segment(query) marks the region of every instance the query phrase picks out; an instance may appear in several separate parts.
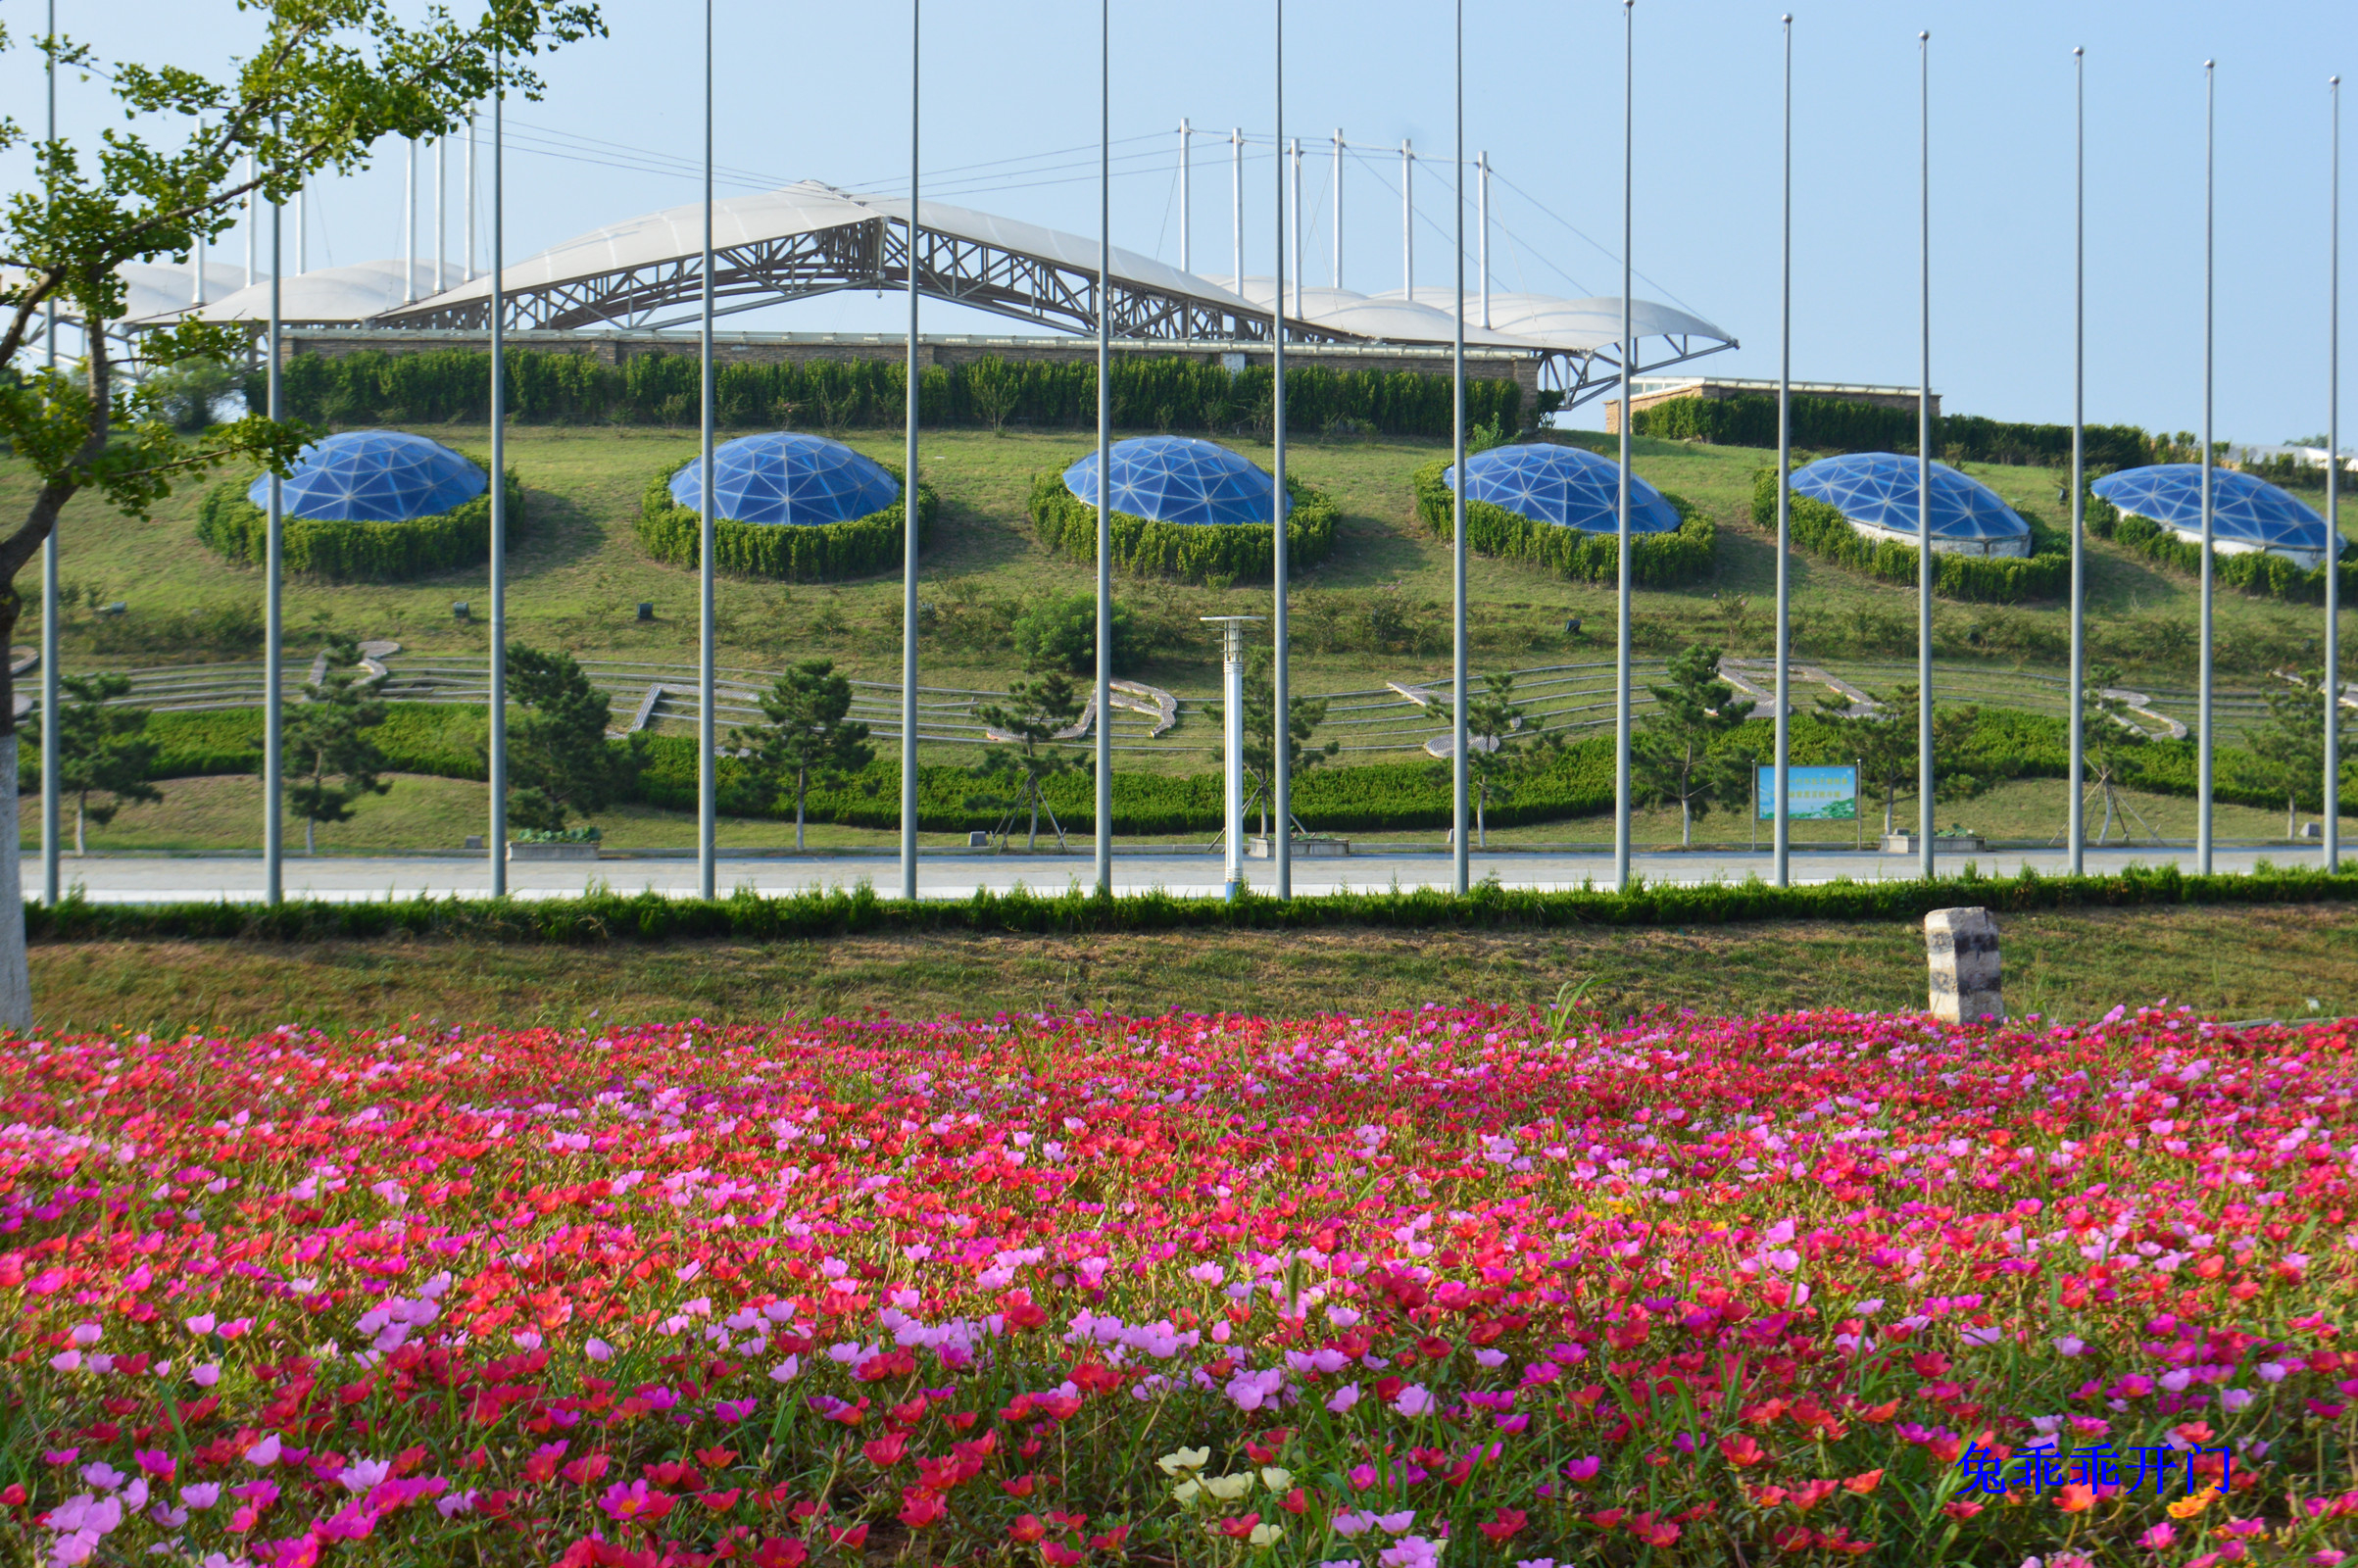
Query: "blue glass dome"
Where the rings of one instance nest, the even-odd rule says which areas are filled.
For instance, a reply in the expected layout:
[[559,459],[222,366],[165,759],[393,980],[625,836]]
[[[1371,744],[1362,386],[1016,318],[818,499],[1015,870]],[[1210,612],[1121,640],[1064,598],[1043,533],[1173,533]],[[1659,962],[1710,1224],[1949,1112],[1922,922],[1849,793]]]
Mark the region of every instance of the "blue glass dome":
[[[1859,453],[1823,458],[1793,472],[1793,490],[1830,505],[1853,522],[1898,534],[1915,535],[1919,526],[1919,460],[1888,453]],[[1931,466],[1930,531],[1936,539],[1987,541],[2027,539],[2031,528],[1992,489],[1945,465],[1935,461]]]
[[[1171,436],[1125,438],[1108,449],[1112,478],[1110,510],[1176,524],[1206,525],[1270,523],[1274,482],[1271,476],[1232,451],[1208,441]],[[1072,494],[1093,507],[1098,501],[1098,459],[1094,452],[1065,470],[1061,479]]]
[[[1618,533],[1619,464],[1583,448],[1547,444],[1502,445],[1470,457],[1467,462],[1466,499],[1494,504],[1532,520],[1597,533]],[[1631,526],[1633,534],[1673,532],[1682,518],[1661,493],[1631,472]],[[1454,484],[1454,465],[1444,472],[1444,485]]]
[[[2250,474],[2213,467],[2213,539],[2270,550],[2322,554],[2328,542],[2325,518],[2281,488]],[[2132,469],[2108,475],[2094,482],[2090,489],[2119,509],[2185,532],[2198,541],[2201,522],[2201,466],[2196,464],[2170,464]]]
[[[713,457],[715,515],[744,523],[811,526],[854,520],[884,510],[900,498],[900,484],[880,465],[839,442],[804,433],[781,432],[740,437],[716,446]],[[701,510],[701,459],[692,459],[669,479],[669,493],[680,506]]]
[[[282,487],[282,505],[286,515],[326,520],[405,520],[444,514],[483,494],[489,486],[485,470],[453,449],[421,436],[392,431],[370,430],[334,433],[302,450]],[[268,507],[270,477],[266,473],[250,485],[247,498],[257,507]]]

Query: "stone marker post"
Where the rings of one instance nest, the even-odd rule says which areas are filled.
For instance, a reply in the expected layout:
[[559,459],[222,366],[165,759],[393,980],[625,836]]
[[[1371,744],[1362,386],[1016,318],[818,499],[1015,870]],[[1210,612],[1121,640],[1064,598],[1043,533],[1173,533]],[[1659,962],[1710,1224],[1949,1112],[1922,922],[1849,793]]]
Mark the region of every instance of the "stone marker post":
[[1989,1016],[2001,1019],[2005,1016],[2001,987],[2002,973],[1997,925],[1988,909],[1979,906],[1937,909],[1928,913],[1925,922],[1930,978],[1930,1010],[1941,1020],[1954,1023]]

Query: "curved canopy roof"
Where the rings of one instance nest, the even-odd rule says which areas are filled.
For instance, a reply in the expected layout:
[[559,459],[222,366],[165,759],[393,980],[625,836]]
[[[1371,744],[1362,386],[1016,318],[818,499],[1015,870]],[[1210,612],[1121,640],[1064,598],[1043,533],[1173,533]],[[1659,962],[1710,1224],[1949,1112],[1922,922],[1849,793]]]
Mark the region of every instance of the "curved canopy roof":
[[[1492,331],[1564,352],[1588,353],[1614,348],[1620,340],[1622,301],[1617,297],[1573,300],[1536,294],[1493,292],[1489,306]],[[1684,311],[1662,303],[1635,298],[1630,302],[1634,337],[1696,338],[1731,344],[1736,340],[1723,329]],[[1452,287],[1426,285],[1415,289],[1415,301],[1449,318],[1456,298]],[[1470,287],[1465,298],[1469,324],[1480,321],[1479,293]],[[1399,301],[1398,291],[1375,298]]]
[[[715,515],[753,524],[814,526],[852,520],[883,511],[900,498],[901,486],[880,465],[839,442],[799,431],[749,435],[718,445],[713,454]],[[679,505],[696,511],[702,504],[702,462],[693,458],[669,479],[669,492]]]
[[[1490,449],[1467,459],[1466,499],[1487,502],[1533,520],[1597,534],[1618,532],[1619,464],[1584,448],[1551,444],[1519,444]],[[1631,472],[1631,529],[1636,535],[1676,531],[1682,517],[1658,490]],[[1444,472],[1444,484],[1454,486],[1454,465]]]
[[[282,504],[287,515],[327,520],[407,520],[446,513],[486,492],[489,483],[484,470],[456,451],[424,437],[396,431],[367,430],[335,433],[304,449],[282,486]],[[265,473],[250,485],[247,498],[259,508],[269,505],[270,475]]]
[[[1270,523],[1274,479],[1241,456],[1210,441],[1175,436],[1125,438],[1109,448],[1112,482],[1109,507],[1114,511],[1160,521],[1196,525]],[[1092,507],[1098,501],[1098,458],[1094,451],[1062,473],[1067,490]]]
[[[443,263],[439,272],[431,259],[412,265],[398,258],[313,270],[288,276],[280,283],[280,316],[283,324],[348,325],[361,323],[404,305],[406,294],[421,301],[460,279],[464,271],[457,263]],[[267,321],[270,314],[270,286],[265,280],[218,299],[199,313],[204,319]],[[412,284],[405,292],[404,271],[408,271]]]
[[[1303,287],[1298,315],[1294,288],[1290,283],[1285,290],[1288,319],[1353,338],[1390,343],[1452,343],[1455,323],[1449,311],[1392,296],[1372,296],[1331,287]],[[1539,342],[1477,326],[1469,319],[1465,338],[1469,347],[1532,350],[1543,346]],[[1275,279],[1265,276],[1246,278],[1241,296],[1259,311],[1268,312],[1275,288]]]
[[[2326,520],[2316,512],[2277,486],[2248,473],[2213,467],[2213,538],[2272,549],[2323,551],[2327,543]],[[2198,532],[2201,525],[2201,466],[2196,464],[2172,464],[2130,469],[2102,477],[2091,486],[2093,492],[2120,509],[2174,528]]]
[[[1899,533],[1914,534],[1919,528],[1919,460],[1889,453],[1857,453],[1820,459],[1793,472],[1793,491],[1833,506],[1852,522]],[[1986,540],[2025,538],[2030,526],[1988,486],[1937,461],[1931,465],[1930,528],[1935,537],[1955,540]]]

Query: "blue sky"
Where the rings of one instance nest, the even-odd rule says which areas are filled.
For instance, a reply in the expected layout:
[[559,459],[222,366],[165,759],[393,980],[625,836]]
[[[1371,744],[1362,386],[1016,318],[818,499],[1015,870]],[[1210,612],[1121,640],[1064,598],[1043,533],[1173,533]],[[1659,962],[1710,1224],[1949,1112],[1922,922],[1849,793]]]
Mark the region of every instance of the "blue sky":
[[[2088,417],[2193,429],[2200,416],[2202,60],[2218,59],[2217,434],[2268,443],[2325,425],[2328,74],[2358,75],[2358,7],[2322,0],[2089,5],[2017,0],[1834,0],[1796,6],[1794,374],[1799,378],[1912,383],[1917,367],[1916,30],[1933,32],[1934,381],[1951,410],[2017,418],[2069,417],[2072,46],[2088,49]],[[1715,369],[1770,377],[1777,370],[1779,5],[1717,0],[1642,0],[1637,10],[1636,261],[1641,294],[1677,299],[1744,340]],[[1569,294],[1613,291],[1620,220],[1621,8],[1610,0],[1468,0],[1466,143],[1497,168],[1493,268],[1498,286]],[[547,101],[514,106],[508,230],[512,258],[596,224],[696,197],[701,131],[699,13],[684,0],[607,0],[612,35],[551,58]],[[926,18],[925,164],[963,204],[1092,232],[1097,126],[1098,6],[1038,0],[1021,8],[934,5]],[[796,6],[717,0],[720,163],[746,175],[877,187],[907,172],[909,14],[906,5]],[[1113,4],[1115,242],[1177,261],[1176,126],[1182,115],[1212,133],[1197,143],[1194,219],[1198,270],[1224,274],[1230,248],[1227,127],[1271,128],[1271,6],[1207,0],[1189,8]],[[1418,280],[1447,276],[1451,141],[1449,10],[1438,5],[1297,0],[1289,7],[1287,127],[1307,144],[1308,272],[1328,276],[1332,194],[1324,143],[1338,125],[1354,144],[1417,144]],[[196,64],[236,49],[252,24],[225,0],[60,0],[61,26],[111,51]],[[314,266],[400,254],[401,157],[390,148],[372,172],[323,187],[312,207]],[[1346,174],[1345,284],[1382,290],[1400,281],[1398,157],[1369,151]],[[807,330],[897,328],[898,303],[845,294],[731,323]],[[1247,270],[1269,270],[1274,174],[1264,145],[1247,165]],[[20,117],[39,114],[37,74],[23,48],[0,60],[0,92]],[[105,104],[87,83],[61,92],[67,131],[94,131]],[[998,330],[989,319],[928,305],[927,330]],[[19,38],[41,24],[32,0],[0,3]],[[11,158],[0,180],[21,186],[28,165]]]

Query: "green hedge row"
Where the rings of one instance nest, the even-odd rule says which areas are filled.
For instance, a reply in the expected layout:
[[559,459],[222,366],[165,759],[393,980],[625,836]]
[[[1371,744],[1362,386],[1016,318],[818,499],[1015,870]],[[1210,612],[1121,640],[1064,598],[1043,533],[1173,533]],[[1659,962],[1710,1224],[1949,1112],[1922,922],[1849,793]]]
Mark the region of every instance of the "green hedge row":
[[[2027,513],[2033,555],[2021,558],[1990,558],[1936,553],[1934,590],[1942,597],[1967,602],[2009,604],[2068,594],[2070,581],[2069,539]],[[1888,539],[1876,540],[1860,534],[1835,507],[1795,492],[1791,498],[1792,538],[1798,549],[1882,581],[1912,585],[1917,579],[1917,547]],[[1774,467],[1756,472],[1751,510],[1754,524],[1773,534],[1776,523],[1777,485]]]
[[[717,516],[714,520],[715,569],[732,575],[793,581],[844,580],[901,567],[906,556],[905,473],[900,465],[882,465],[903,487],[903,496],[881,511],[849,521],[819,525],[754,524]],[[659,561],[692,569],[699,564],[701,514],[676,503],[667,486],[684,463],[674,457],[657,467],[644,490],[636,531],[643,546]],[[920,480],[918,521],[920,541],[930,538],[939,501],[933,488]]]
[[[1306,772],[1294,782],[1295,811],[1312,829],[1340,832],[1442,830],[1452,818],[1447,769],[1419,760],[1328,766]],[[481,709],[395,702],[374,737],[392,771],[482,781],[486,776]],[[1984,707],[1968,740],[1940,758],[1940,767],[1991,780],[2067,776],[2068,734],[2063,717]],[[159,743],[154,780],[258,772],[262,724],[259,710],[153,714],[147,733]],[[1549,769],[1520,782],[1513,797],[1489,808],[1493,826],[1536,824],[1596,814],[1611,808],[1613,769],[1609,736],[1596,734],[1570,743]],[[1219,830],[1223,780],[1210,770],[1186,776],[1117,771],[1112,782],[1116,832],[1173,836]],[[860,776],[815,782],[807,800],[810,820],[882,830],[899,825],[898,763],[881,760]],[[692,736],[650,736],[636,799],[645,804],[684,811],[696,809],[698,784]],[[975,790],[973,775],[958,765],[922,766],[918,802],[922,830],[953,833],[991,828],[1000,813],[965,806]],[[2220,802],[2281,809],[2284,798],[2262,763],[2248,751],[2224,746],[2214,752],[2214,793]],[[2156,742],[2138,751],[2137,788],[2187,798],[2196,794],[2196,749],[2191,741]],[[1852,756],[1833,729],[1805,710],[1794,714],[1790,743],[1796,765],[1847,762]],[[747,785],[737,760],[721,760],[719,808],[737,818],[790,818],[792,806],[759,798]],[[1077,770],[1049,779],[1045,797],[1068,830],[1094,830],[1093,783]],[[1774,741],[1770,722],[1753,718],[1718,740],[1714,751],[1766,757]],[[20,744],[20,789],[38,790],[38,748],[28,733]],[[2358,757],[2344,763],[2343,799],[2358,799]],[[2320,790],[2301,791],[2303,808],[2321,808]]]
[[[1618,538],[1533,520],[1486,501],[1467,501],[1468,545],[1475,554],[1532,563],[1567,580],[1610,583],[1618,580]],[[1633,536],[1632,582],[1641,587],[1672,587],[1702,580],[1715,568],[1716,526],[1707,514],[1681,497],[1664,495],[1681,516],[1681,526],[1673,532]],[[1417,513],[1434,536],[1448,541],[1454,526],[1453,496],[1444,477],[1451,460],[1443,457],[1418,467],[1411,478]]]
[[[1917,411],[1814,395],[1794,395],[1791,401],[1793,445],[1813,452],[1915,451],[1919,427]],[[1631,427],[1636,434],[1723,445],[1773,448],[1777,445],[1777,399],[1767,394],[1744,394],[1727,399],[1678,398],[1638,411]],[[2001,421],[1974,416],[1948,415],[1935,420],[1935,448],[1945,460],[2042,466],[2067,466],[2071,455],[2070,425]],[[2084,426],[2084,461],[2092,467],[2125,468],[2158,462],[2156,439],[2133,424]]]
[[[487,491],[451,511],[424,517],[394,521],[343,520],[283,516],[281,524],[282,563],[287,573],[339,582],[396,582],[487,564],[490,552],[491,493]],[[221,483],[207,492],[200,505],[196,533],[200,541],[233,562],[263,566],[269,561],[267,513],[247,500],[248,479]],[[512,467],[506,476],[508,538],[512,549],[525,528],[524,489]],[[488,459],[467,453],[476,466],[489,472]]]
[[[1161,575],[1199,584],[1213,576],[1247,581],[1267,580],[1273,572],[1274,524],[1185,525],[1115,512],[1109,517],[1115,566],[1125,572]],[[1097,510],[1071,493],[1057,471],[1033,475],[1028,503],[1029,516],[1046,549],[1093,565],[1096,559]],[[1288,475],[1288,491],[1293,503],[1286,525],[1290,566],[1306,566],[1324,561],[1332,551],[1337,508],[1324,491]]]
[[[2286,559],[2263,552],[2214,555],[2214,582],[2255,596],[2322,604],[2325,596],[2326,566],[2304,569]],[[2202,553],[2200,545],[2181,540],[2173,531],[2142,515],[2123,513],[2092,491],[2088,498],[2086,515],[2089,532],[2126,545],[2156,562],[2191,576],[2199,576]],[[2358,595],[2358,560],[2345,555],[2338,564],[2340,597],[2346,606]]]
[[[489,363],[481,351],[453,349],[397,355],[373,350],[343,356],[298,355],[283,368],[282,389],[289,416],[319,424],[440,422],[488,418]],[[642,353],[612,366],[584,353],[513,350],[505,356],[509,416],[523,423],[696,423],[701,394],[700,363],[691,353]],[[715,388],[716,416],[730,428],[900,427],[905,418],[906,367],[897,359],[722,364]],[[1097,416],[1096,367],[1085,360],[1016,361],[989,358],[929,369],[920,378],[920,418],[929,427],[1012,423],[1056,428],[1094,428]],[[1123,355],[1112,359],[1111,414],[1121,428],[1230,432],[1264,420],[1274,376],[1266,366],[1231,373],[1213,354]],[[1307,435],[1351,424],[1385,435],[1436,436],[1454,428],[1449,376],[1307,365],[1288,368],[1286,392],[1289,429]],[[1518,429],[1524,416],[1520,387],[1510,378],[1475,378],[1466,384],[1468,420]],[[260,376],[248,381],[249,400],[262,397]]]
[[1249,893],[1235,902],[1149,893],[1119,896],[978,892],[963,901],[883,901],[869,888],[766,897],[745,891],[714,901],[596,893],[578,899],[253,904],[101,905],[72,897],[53,907],[26,903],[26,938],[48,943],[139,940],[366,940],[397,935],[540,944],[594,945],[632,940],[809,940],[873,932],[955,931],[1047,934],[1237,928],[1310,929],[1351,926],[1407,929],[1548,928],[1683,926],[1774,920],[1916,921],[1932,909],[1972,904],[2001,914],[2085,907],[2299,906],[2358,901],[2358,871],[2333,874],[2307,869],[2201,876],[2167,867],[2081,877],[1961,875],[1938,879],[1829,883],[1780,889],[1760,883],[1645,886],[1622,892],[1542,892],[1482,885],[1463,896],[1428,891],[1328,895],[1282,901]]

